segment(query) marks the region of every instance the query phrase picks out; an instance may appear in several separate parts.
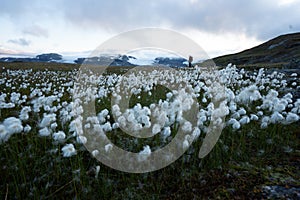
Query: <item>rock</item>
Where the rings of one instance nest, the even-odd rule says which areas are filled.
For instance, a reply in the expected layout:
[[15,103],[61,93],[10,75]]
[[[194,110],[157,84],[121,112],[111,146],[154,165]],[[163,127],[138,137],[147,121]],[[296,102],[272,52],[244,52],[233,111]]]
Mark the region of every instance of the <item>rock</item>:
[[54,53],[50,53],[46,54],[41,54],[36,56],[36,58],[38,61],[45,62],[58,61],[62,60],[62,55]]
[[20,58],[8,57],[0,58],[0,61],[3,62],[58,62],[62,61],[62,55],[61,55],[54,53],[50,53],[46,54],[42,54],[38,55],[34,58]]

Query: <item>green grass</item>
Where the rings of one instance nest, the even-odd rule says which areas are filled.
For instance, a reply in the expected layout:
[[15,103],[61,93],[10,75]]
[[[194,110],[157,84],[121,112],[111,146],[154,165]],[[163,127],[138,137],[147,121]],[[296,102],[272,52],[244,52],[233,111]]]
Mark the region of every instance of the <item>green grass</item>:
[[0,70],[4,67],[7,69],[17,70],[21,69],[28,70],[32,69],[33,71],[46,70],[46,69],[49,70],[58,71],[56,70],[63,71],[67,71],[75,69],[77,69],[81,66],[78,64],[60,63],[54,63],[36,62],[0,62]]
[[[300,146],[299,123],[286,126],[279,124],[269,125],[268,129],[261,129],[259,123],[252,122],[239,130],[234,130],[230,127],[225,128],[217,144],[209,155],[203,159],[198,159],[198,153],[205,135],[201,135],[200,139],[194,142],[188,151],[179,159],[168,167],[150,173],[138,174],[131,174],[114,170],[104,165],[93,158],[83,145],[76,144],[77,155],[70,158],[63,158],[61,150],[63,144],[53,142],[52,138],[38,136],[37,122],[43,116],[31,115],[28,123],[34,128],[27,134],[22,133],[13,135],[7,142],[0,145],[0,199],[40,199],[145,199],[190,199],[197,198],[210,199],[261,198],[261,185],[282,185],[300,187]],[[140,151],[146,142],[152,142],[159,146],[159,138],[141,140],[137,146],[130,145],[131,138],[120,130],[107,134],[119,147],[128,148],[128,144],[119,141],[128,141],[131,151]],[[153,91],[151,97],[146,93],[142,93],[140,98],[132,96],[130,102],[130,106],[140,103],[144,105],[148,105],[164,97],[168,90],[158,85]],[[98,112],[104,108],[110,109],[110,98],[101,99],[101,104],[95,105]],[[18,112],[13,112],[9,109],[2,109],[0,117],[0,121],[9,116],[17,116]],[[99,175],[95,179],[95,169],[97,165],[101,167]],[[285,153],[283,148],[288,146],[295,150],[289,153]],[[62,99],[68,101],[72,101],[70,96],[64,95]],[[25,89],[22,93],[28,94],[30,92]],[[173,135],[177,132],[173,126]],[[116,72],[114,67],[110,73]],[[73,142],[71,138],[65,142]],[[273,143],[267,143],[270,138]],[[61,129],[68,130],[67,126]]]
[[[264,184],[270,184],[283,185],[288,178],[293,179],[287,183],[299,187],[299,152],[287,153],[282,152],[282,145],[289,145],[293,148],[299,149],[299,141],[293,133],[295,126],[282,132],[274,138],[274,145],[268,145],[263,141],[271,136],[259,132],[250,138],[245,136],[250,129],[235,133],[225,128],[218,143],[211,153],[202,160],[197,158],[197,152],[199,145],[199,141],[194,144],[196,150],[194,153],[188,152],[173,164],[158,171],[142,174],[132,174],[116,171],[103,165],[96,160],[81,146],[76,146],[79,150],[78,155],[70,158],[63,158],[60,153],[53,154],[49,150],[58,148],[58,153],[61,145],[53,145],[51,139],[38,137],[34,130],[27,135],[15,135],[6,143],[1,145],[1,170],[0,174],[1,178],[0,193],[1,197],[8,195],[9,199],[32,198],[52,199],[59,197],[83,199],[121,199],[128,198],[141,199],[190,198],[197,196],[216,198],[233,198],[236,194],[245,199],[249,195],[260,195],[255,193],[254,189]],[[101,165],[99,176],[95,178],[94,167]],[[274,180],[270,179],[275,172],[281,178]],[[262,149],[266,150],[264,154],[258,157],[257,152]],[[228,188],[236,188],[234,193],[229,193]],[[227,152],[223,149],[225,145],[229,146]],[[271,127],[264,132],[269,133],[273,127]]]

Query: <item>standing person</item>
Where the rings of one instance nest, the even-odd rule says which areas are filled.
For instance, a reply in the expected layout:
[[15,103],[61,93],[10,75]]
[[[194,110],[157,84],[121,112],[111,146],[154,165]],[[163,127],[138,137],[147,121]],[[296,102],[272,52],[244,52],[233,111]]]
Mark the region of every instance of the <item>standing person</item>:
[[192,66],[193,57],[191,56],[190,55],[188,60],[189,64],[189,67],[193,67]]

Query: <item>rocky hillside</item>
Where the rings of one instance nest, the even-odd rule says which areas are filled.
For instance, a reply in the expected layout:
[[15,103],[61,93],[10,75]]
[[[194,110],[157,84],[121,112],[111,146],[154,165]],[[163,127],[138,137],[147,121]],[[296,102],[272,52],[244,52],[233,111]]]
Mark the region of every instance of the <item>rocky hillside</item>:
[[221,66],[225,66],[229,63],[233,63],[237,65],[254,65],[269,64],[282,66],[287,68],[291,68],[300,67],[300,33],[294,33],[292,34],[288,34],[279,36],[264,43],[260,45],[244,51],[234,54],[226,55],[214,58],[213,59],[217,65]]
[[55,53],[45,53],[47,54],[42,54],[35,56],[37,57],[31,58],[22,58],[10,57],[6,57],[0,58],[0,62],[61,62],[62,60],[62,55]]

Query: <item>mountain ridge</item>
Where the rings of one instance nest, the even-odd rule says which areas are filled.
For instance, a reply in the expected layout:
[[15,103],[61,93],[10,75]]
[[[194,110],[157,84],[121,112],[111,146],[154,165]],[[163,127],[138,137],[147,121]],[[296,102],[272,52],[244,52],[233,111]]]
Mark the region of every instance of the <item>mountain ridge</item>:
[[220,56],[213,58],[213,61],[219,66],[226,66],[229,62],[238,65],[252,65],[273,64],[277,64],[289,68],[296,67],[300,65],[300,32],[295,33],[287,34],[278,36],[263,43],[259,45],[243,51],[237,53]]

